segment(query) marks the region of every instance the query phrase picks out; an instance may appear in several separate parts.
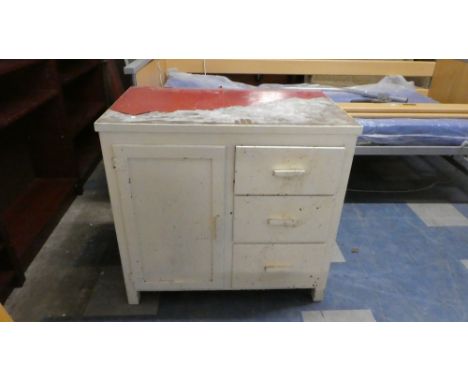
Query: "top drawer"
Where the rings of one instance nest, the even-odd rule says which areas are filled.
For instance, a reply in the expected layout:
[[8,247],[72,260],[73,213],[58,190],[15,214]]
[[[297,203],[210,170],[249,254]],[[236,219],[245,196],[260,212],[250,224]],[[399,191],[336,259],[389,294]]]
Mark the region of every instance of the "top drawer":
[[235,194],[240,195],[332,195],[336,192],[341,175],[345,151],[345,147],[318,147],[286,146],[236,146],[235,175]]

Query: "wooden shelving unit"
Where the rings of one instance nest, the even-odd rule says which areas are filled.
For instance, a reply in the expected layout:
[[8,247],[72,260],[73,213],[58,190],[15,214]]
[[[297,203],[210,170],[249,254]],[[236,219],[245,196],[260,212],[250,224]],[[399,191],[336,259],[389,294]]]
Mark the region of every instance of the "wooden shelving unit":
[[6,74],[32,65],[41,62],[41,60],[2,60],[0,63],[0,75]]
[[85,103],[77,104],[71,107],[69,111],[69,124],[71,132],[72,137],[74,138],[84,129],[90,126],[105,109],[107,104],[104,101],[98,102],[89,102]]
[[45,90],[43,91],[35,92],[35,93],[26,95],[21,99],[2,102],[0,108],[0,128],[4,128],[17,120],[23,116],[26,115],[44,103],[58,94],[56,90]]
[[78,170],[79,176],[83,178],[87,178],[90,174],[101,158],[99,138],[96,135],[94,131],[86,130],[80,134],[76,137],[74,141],[78,159]]
[[98,60],[59,60],[58,65],[62,88],[63,99],[67,121],[67,132],[72,143],[75,158],[77,175],[82,184],[95,167],[101,157],[98,141],[98,136],[94,131],[93,124],[96,119],[105,111],[108,105],[103,80],[103,70],[102,63]]
[[78,78],[82,75],[88,72],[101,64],[101,60],[60,60],[58,63],[58,69],[61,83],[66,84]]
[[93,123],[109,105],[106,95],[102,60],[0,60],[0,185],[0,282],[0,301],[7,297],[12,288],[21,284],[24,278],[24,272],[60,218],[101,158],[98,136],[93,130]]
[[41,241],[42,233],[46,231],[48,226],[55,223],[56,218],[73,199],[75,194],[74,189],[75,183],[75,179],[71,178],[35,178],[27,187],[11,204],[4,213],[4,224],[10,236],[10,245],[13,247],[21,265],[26,268],[32,259],[31,249],[37,248],[36,241]]

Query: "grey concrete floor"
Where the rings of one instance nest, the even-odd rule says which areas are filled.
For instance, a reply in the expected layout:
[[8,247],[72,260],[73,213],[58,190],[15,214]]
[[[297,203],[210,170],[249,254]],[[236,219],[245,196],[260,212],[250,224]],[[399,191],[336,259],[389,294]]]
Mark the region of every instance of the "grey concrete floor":
[[16,321],[33,321],[97,319],[101,317],[117,315],[123,316],[132,315],[156,314],[158,309],[157,294],[153,294],[138,306],[131,306],[126,303],[126,299],[115,233],[103,165],[100,164],[85,185],[83,194],[76,198],[26,272],[26,281],[23,287],[15,289],[4,305]]

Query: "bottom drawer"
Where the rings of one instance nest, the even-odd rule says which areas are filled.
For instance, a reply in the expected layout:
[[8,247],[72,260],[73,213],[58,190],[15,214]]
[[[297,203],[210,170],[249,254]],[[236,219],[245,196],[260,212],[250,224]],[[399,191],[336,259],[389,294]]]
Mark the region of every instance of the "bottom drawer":
[[233,264],[232,287],[236,289],[314,288],[319,279],[327,277],[329,262],[325,244],[235,244],[233,251]]

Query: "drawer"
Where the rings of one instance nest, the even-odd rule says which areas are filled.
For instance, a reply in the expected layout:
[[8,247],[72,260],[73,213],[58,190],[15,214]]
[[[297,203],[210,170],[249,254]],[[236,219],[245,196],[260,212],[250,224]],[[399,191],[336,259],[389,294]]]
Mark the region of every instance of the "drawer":
[[236,196],[234,203],[234,241],[241,243],[308,242],[323,242],[327,241],[328,229],[333,210],[334,197],[322,196]]
[[233,271],[232,280],[233,288],[241,289],[258,288],[314,288],[320,277],[326,278],[329,264],[327,257],[325,244],[235,244],[233,251]]
[[235,194],[242,195],[333,195],[337,190],[340,181],[345,151],[345,147],[302,147],[280,146],[236,146],[235,169]]

